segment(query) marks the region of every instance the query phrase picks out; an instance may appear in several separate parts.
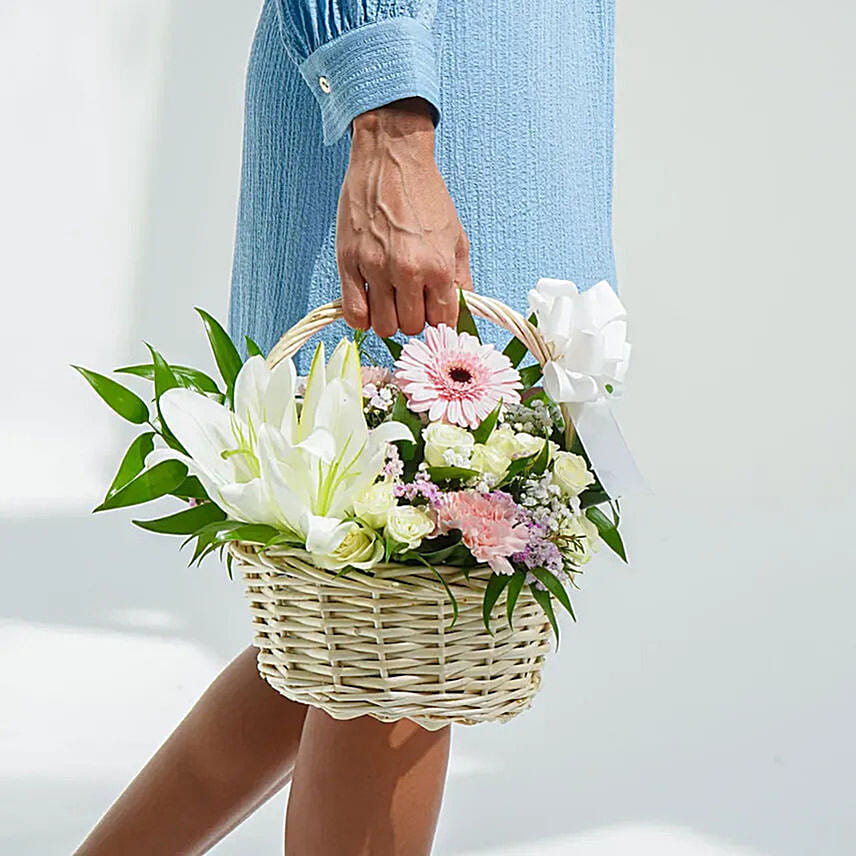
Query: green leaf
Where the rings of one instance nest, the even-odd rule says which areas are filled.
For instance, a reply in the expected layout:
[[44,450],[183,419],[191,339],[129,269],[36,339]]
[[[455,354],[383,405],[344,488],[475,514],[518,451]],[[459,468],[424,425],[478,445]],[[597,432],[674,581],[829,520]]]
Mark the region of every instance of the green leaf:
[[410,551],[402,556],[405,560],[409,558],[410,553],[418,554],[421,558],[429,562],[440,564],[451,557],[459,550],[462,545],[460,533],[451,543],[444,547],[423,552],[421,551]]
[[626,552],[620,535],[616,526],[599,508],[593,507],[588,507],[585,513],[588,519],[596,526],[601,537],[604,541],[623,561],[627,562]]
[[210,552],[232,541],[244,541],[266,545],[280,534],[275,528],[262,524],[249,524],[232,520],[222,520],[203,526],[191,535],[182,543],[182,548],[195,538],[197,543],[189,563],[190,566],[195,562],[200,563]]
[[270,526],[263,524],[243,524],[223,534],[215,539],[215,543],[220,544],[224,544],[233,541],[243,541],[261,544],[266,546],[271,539],[276,538],[279,534],[278,530]]
[[505,474],[501,480],[496,486],[497,489],[501,488],[509,483],[515,478],[531,469],[544,450],[542,448],[541,452],[534,453],[530,455],[512,460]]
[[162,518],[150,520],[132,520],[134,524],[145,530],[162,534],[187,535],[194,533],[203,526],[226,518],[225,513],[213,503],[206,502]]
[[186,499],[209,500],[211,499],[202,485],[196,476],[188,476],[175,490],[171,491],[171,495],[181,499]]
[[453,618],[447,629],[451,630],[457,621],[459,616],[459,607],[456,599],[446,580],[432,564],[426,563],[437,577],[443,586],[451,603],[453,611]]
[[466,303],[463,290],[459,288],[459,307],[458,318],[456,328],[458,333],[466,332],[472,335],[479,341],[481,341],[474,319]]
[[524,389],[528,389],[534,386],[540,379],[542,377],[543,371],[541,367],[538,363],[534,363],[519,370],[520,376]]
[[107,497],[109,497],[127,484],[143,470],[146,456],[153,450],[155,432],[145,432],[137,437],[131,444],[123,457],[118,470],[107,492]]
[[529,587],[532,594],[535,599],[539,604],[547,617],[553,629],[556,640],[556,651],[558,651],[559,643],[559,630],[555,615],[552,606],[550,592],[538,588],[530,582]]
[[153,360],[154,372],[155,403],[160,424],[161,432],[166,442],[173,448],[179,451],[186,452],[180,443],[169,428],[163,416],[160,406],[160,397],[168,390],[182,386],[162,355],[151,346],[147,344]]
[[249,336],[245,336],[246,347],[249,357],[256,356],[260,356],[265,357],[261,349],[255,341]]
[[178,487],[186,477],[187,471],[186,465],[176,460],[165,460],[142,472],[124,486],[105,499],[94,511],[108,510],[143,503],[169,494]]
[[235,379],[242,365],[242,361],[240,355],[231,339],[217,320],[204,310],[197,307],[197,311],[202,319],[218,369],[227,387],[227,397],[231,399]]
[[551,572],[543,568],[537,568],[532,570],[533,575],[551,592],[568,612],[575,622],[576,619],[570,599],[565,588],[560,580]]
[[428,472],[433,482],[456,480],[464,480],[475,477],[480,475],[479,471],[467,468],[450,466],[442,467],[428,467]]
[[145,343],[152,356],[154,370],[153,375],[156,399],[159,399],[161,395],[169,389],[180,387],[181,385],[179,381],[169,365],[160,353],[147,343]]
[[410,431],[414,439],[414,442],[418,442],[421,438],[422,423],[418,416],[413,413],[407,408],[406,401],[404,394],[399,392],[390,415],[391,420],[403,423]]
[[539,475],[543,474],[549,462],[550,456],[549,442],[545,442],[543,446],[533,462],[532,467],[532,474]]
[[148,421],[149,417],[148,408],[143,400],[133,392],[110,378],[79,366],[74,365],[73,367],[84,377],[103,400],[118,414],[123,418],[135,424],[142,424]]
[[357,570],[353,565],[347,565],[338,570],[335,576],[338,578],[341,577],[346,577],[348,574]]
[[583,509],[596,505],[600,505],[609,501],[609,495],[601,488],[589,488],[579,495],[581,506]]
[[404,394],[399,392],[390,415],[391,420],[400,422],[408,428],[414,439],[413,443],[405,440],[395,442],[402,460],[406,462],[414,460],[418,449],[422,443],[422,424],[420,419],[407,408]]
[[517,367],[523,359],[528,351],[527,347],[516,337],[512,337],[506,346],[502,353],[508,358],[513,367]]
[[491,612],[500,595],[512,577],[510,575],[493,573],[488,581],[484,594],[483,607],[483,618],[484,624],[489,633],[493,634],[490,625]]
[[512,618],[514,608],[521,590],[524,584],[526,574],[522,571],[517,571],[510,579],[506,599],[506,615],[509,628],[513,630]]
[[397,544],[396,540],[391,537],[388,533],[384,532],[382,536],[384,540],[384,562],[388,562],[395,551]]
[[502,408],[502,400],[500,400],[496,407],[485,418],[473,432],[475,443],[480,444],[486,443],[494,429],[498,420],[500,412]]
[[[203,372],[189,367],[170,364],[170,369],[183,387],[195,389],[201,392],[219,393],[220,391],[215,381]],[[133,375],[147,380],[154,381],[154,365],[150,363],[126,366],[116,369],[116,372]]]
[[398,360],[401,354],[403,348],[402,344],[393,339],[385,336],[382,340],[386,346],[393,360]]

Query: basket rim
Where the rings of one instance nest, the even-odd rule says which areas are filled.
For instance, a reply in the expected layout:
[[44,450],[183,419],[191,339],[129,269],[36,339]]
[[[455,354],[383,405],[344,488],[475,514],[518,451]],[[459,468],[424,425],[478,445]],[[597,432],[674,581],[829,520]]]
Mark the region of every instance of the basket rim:
[[[269,547],[253,542],[236,541],[228,543],[228,551],[236,561],[245,565],[262,562],[270,572],[320,574],[330,581],[338,579],[345,585],[369,586],[377,591],[400,594],[405,590],[415,594],[421,588],[432,597],[439,593],[448,596],[442,583],[432,571],[418,563],[389,562],[379,563],[368,570],[354,569],[358,574],[340,575],[338,571],[321,568],[315,565],[310,554],[302,548],[277,546]],[[466,569],[459,566],[438,564],[431,566],[441,575],[458,600],[474,598],[482,599],[490,576],[493,572],[488,563],[479,563]],[[264,561],[263,556],[271,560],[292,558],[301,563],[281,569]],[[523,598],[531,595],[524,586],[518,597]],[[304,565],[308,570],[304,571],[300,564]],[[255,573],[249,569],[243,572]]]

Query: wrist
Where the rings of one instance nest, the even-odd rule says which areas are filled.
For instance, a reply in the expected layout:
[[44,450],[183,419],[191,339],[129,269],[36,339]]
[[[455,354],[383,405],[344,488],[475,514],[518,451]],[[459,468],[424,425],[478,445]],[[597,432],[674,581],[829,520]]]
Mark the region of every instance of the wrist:
[[355,117],[352,124],[352,149],[365,147],[374,148],[379,141],[402,141],[417,152],[434,157],[435,129],[431,104],[422,98],[408,98],[392,102],[365,112]]

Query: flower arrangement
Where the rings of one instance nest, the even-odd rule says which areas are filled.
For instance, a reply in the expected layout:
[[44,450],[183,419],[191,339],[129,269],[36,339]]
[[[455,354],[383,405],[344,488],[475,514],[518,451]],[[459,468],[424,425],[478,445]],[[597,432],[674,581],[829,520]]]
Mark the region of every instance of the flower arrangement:
[[459,610],[438,566],[490,569],[482,607],[485,626],[491,631],[492,609],[506,590],[506,621],[513,627],[514,608],[523,586],[528,587],[548,618],[558,641],[555,601],[574,616],[570,595],[580,573],[603,543],[626,560],[619,530],[619,506],[607,493],[568,418],[567,403],[617,394],[629,354],[623,332],[570,284],[542,279],[530,294],[531,323],[548,332],[554,358],[543,368],[536,363],[524,366],[528,349],[516,338],[503,351],[482,342],[462,295],[457,330],[441,325],[407,341],[384,340],[390,352],[390,366],[360,364],[367,333],[340,342],[328,359],[323,344],[317,345],[307,377],[300,378],[290,357],[271,366],[248,338],[246,361],[216,319],[199,309],[222,381],[189,367],[169,363],[152,347],[150,362],[115,370],[154,383],[152,407],[127,387],[106,376],[76,366],[114,412],[145,429],[130,445],[98,511],[135,505],[172,495],[184,508],[163,518],[133,521],[148,531],[184,536],[195,544],[191,564],[235,540],[303,552],[315,566],[335,574],[370,573],[384,563],[424,565],[442,582],[452,603],[454,625]]

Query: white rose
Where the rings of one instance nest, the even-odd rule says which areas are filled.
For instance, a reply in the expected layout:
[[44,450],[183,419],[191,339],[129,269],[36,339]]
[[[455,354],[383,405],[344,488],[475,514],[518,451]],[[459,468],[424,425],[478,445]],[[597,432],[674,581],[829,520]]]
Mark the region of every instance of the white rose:
[[389,511],[395,507],[397,501],[394,495],[394,484],[390,481],[381,481],[372,485],[353,503],[354,513],[367,524],[376,529],[382,529],[386,524]]
[[511,462],[510,458],[488,445],[480,444],[476,444],[473,448],[470,463],[470,467],[480,473],[497,477],[497,479],[505,474]]
[[585,459],[581,456],[568,452],[560,451],[555,454],[553,465],[553,475],[554,481],[566,495],[577,496],[589,485],[594,483],[594,476],[587,468]]
[[566,545],[562,550],[563,554],[575,565],[579,566],[588,562],[599,549],[599,533],[596,527],[583,513],[569,520],[562,526],[560,537],[565,540]]
[[514,440],[514,453],[511,455],[512,459],[527,457],[540,453],[543,448],[545,441],[544,437],[538,437],[525,432],[520,432],[515,435]]
[[485,444],[494,451],[508,458],[514,457],[517,447],[515,435],[513,429],[508,425],[503,425],[494,429]]
[[448,465],[443,453],[450,452],[456,457],[468,459],[474,444],[474,438],[469,432],[462,428],[457,426],[439,422],[435,422],[428,425],[422,432],[425,443],[424,455],[427,463],[431,466],[439,467]]
[[361,569],[369,569],[383,558],[385,547],[374,531],[353,523],[338,546],[331,553],[324,555],[313,554],[313,560],[321,567],[331,570],[338,570],[347,566],[351,566]]
[[417,548],[424,538],[434,532],[435,524],[433,516],[421,508],[406,505],[395,507],[389,512],[385,532],[390,539],[411,549]]

